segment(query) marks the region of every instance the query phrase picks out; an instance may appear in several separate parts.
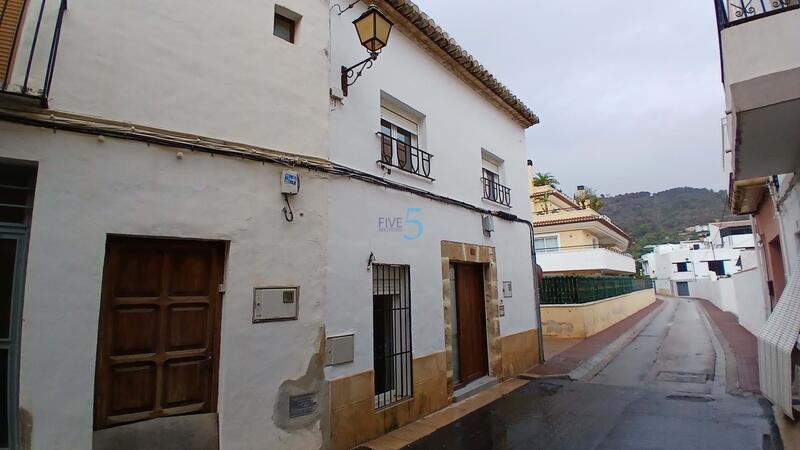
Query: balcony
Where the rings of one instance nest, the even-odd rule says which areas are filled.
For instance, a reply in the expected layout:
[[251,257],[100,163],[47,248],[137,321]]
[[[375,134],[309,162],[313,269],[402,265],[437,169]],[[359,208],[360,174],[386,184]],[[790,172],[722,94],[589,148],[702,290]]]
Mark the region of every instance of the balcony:
[[570,248],[548,249],[537,251],[537,262],[545,273],[552,274],[557,273],[606,274],[632,274],[636,272],[634,259],[629,254],[606,248],[580,247]]
[[800,5],[798,0],[715,0],[719,28],[723,78],[730,115],[727,122],[733,149],[731,164],[734,181],[791,172],[800,166],[800,128],[797,124],[800,113]]
[[382,132],[378,132],[375,134],[381,138],[381,159],[376,162],[383,167],[389,167],[394,168],[434,181],[436,180],[430,177],[431,167],[431,160],[433,155],[414,146],[409,143],[391,136]]
[[483,177],[481,179],[483,187],[483,198],[510,208],[510,188],[507,187],[493,180]]
[[0,95],[5,96],[38,101],[42,107],[46,107],[51,87],[62,23],[67,6],[66,0],[0,0]]

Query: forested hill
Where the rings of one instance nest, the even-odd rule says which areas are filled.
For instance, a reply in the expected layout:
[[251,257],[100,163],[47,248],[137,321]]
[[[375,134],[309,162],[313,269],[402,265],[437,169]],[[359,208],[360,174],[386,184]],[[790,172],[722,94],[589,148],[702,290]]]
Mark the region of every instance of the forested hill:
[[699,188],[681,187],[652,194],[648,192],[631,193],[601,198],[604,205],[601,212],[608,216],[635,240],[628,250],[634,257],[639,257],[644,245],[674,242],[698,237],[695,233],[684,231],[689,227],[711,223],[720,220],[730,220],[744,218],[732,214],[727,206],[727,192],[723,190],[717,191]]

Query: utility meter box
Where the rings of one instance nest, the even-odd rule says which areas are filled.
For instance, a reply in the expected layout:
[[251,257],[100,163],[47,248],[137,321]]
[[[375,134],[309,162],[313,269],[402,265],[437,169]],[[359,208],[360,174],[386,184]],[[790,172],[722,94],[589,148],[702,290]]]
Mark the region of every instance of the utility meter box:
[[264,288],[254,288],[253,317],[253,323],[289,320],[296,320],[298,317],[298,300],[299,288],[295,287],[264,287]]
[[283,194],[296,195],[299,191],[299,184],[300,184],[298,172],[291,170],[283,170],[281,176],[281,193]]

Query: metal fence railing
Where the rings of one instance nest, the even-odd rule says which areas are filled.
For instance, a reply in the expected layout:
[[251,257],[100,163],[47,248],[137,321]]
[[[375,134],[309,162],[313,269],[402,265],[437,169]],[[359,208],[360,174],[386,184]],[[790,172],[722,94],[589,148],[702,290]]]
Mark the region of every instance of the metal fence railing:
[[539,283],[540,297],[541,304],[581,304],[627,294],[646,289],[653,289],[653,280],[649,278],[598,276],[591,277],[575,276],[558,276],[554,277],[546,277]]
[[773,14],[794,9],[800,7],[800,1],[796,0],[715,0],[717,12],[717,17],[720,29],[738,22],[749,20],[760,16]]
[[[9,0],[0,0],[0,37],[8,47],[8,51],[4,52],[0,65],[0,93],[4,94],[30,98],[38,100],[44,108],[48,107],[48,103],[63,20],[67,7],[67,0],[42,0],[23,3]],[[21,68],[16,77],[11,69],[17,66]]]

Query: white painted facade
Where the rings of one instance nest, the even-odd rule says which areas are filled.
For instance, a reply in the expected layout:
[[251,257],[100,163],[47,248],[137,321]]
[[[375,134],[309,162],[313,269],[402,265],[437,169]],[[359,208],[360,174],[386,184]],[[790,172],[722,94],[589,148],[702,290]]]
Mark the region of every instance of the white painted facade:
[[[332,106],[330,159],[385,179],[490,210],[499,210],[525,219],[529,211],[527,184],[524,127],[473,89],[398,29],[393,29],[389,45],[349,90],[349,95]],[[482,231],[481,214],[466,209],[338,177],[330,184],[328,275],[329,302],[326,317],[328,335],[355,333],[355,361],[325,369],[329,379],[351,375],[373,368],[371,291],[372,277],[366,266],[371,253],[377,263],[410,265],[413,357],[444,351],[445,341],[442,286],[441,241],[450,241],[496,247],[498,290],[503,288],[499,281],[512,281],[514,297],[504,299],[505,315],[499,319],[501,336],[537,328],[528,226],[494,217],[495,231],[487,238]],[[381,157],[380,123],[382,102],[416,121],[419,130],[418,147],[432,154],[431,175],[435,182],[394,168],[390,174],[376,163]],[[339,86],[341,66],[349,66],[367,56],[359,44],[351,21],[366,9],[361,3],[351,13],[331,17],[332,48],[330,85]],[[499,163],[500,183],[511,188],[510,208],[483,198],[482,181],[482,156],[489,151]],[[403,230],[384,232],[379,229],[380,218],[400,218],[405,222]],[[420,229],[408,219],[421,221],[421,233],[414,239]],[[419,208],[409,215],[409,208]]]
[[[39,164],[24,296],[19,408],[31,417],[22,421],[23,435],[32,449],[87,449],[93,446],[93,410],[101,285],[107,236],[115,234],[225,241],[227,248],[220,343],[218,397],[219,442],[222,449],[283,448],[318,448],[323,445],[319,421],[292,429],[277,426],[276,407],[282,383],[304,377],[323,340],[327,250],[327,174],[301,170],[301,193],[291,199],[295,217],[291,224],[284,219],[280,182],[282,166],[143,143],[1,122],[0,127],[0,157]],[[129,2],[113,0],[71,0],[64,18],[48,113],[71,113],[155,128],[172,133],[236,142],[263,150],[328,158],[328,3],[317,0],[292,0],[285,5],[301,16],[294,45],[272,35],[275,2]],[[258,286],[300,286],[298,321],[253,324],[253,289]],[[20,46],[26,45],[33,21],[27,19]],[[47,13],[41,29],[52,30],[53,11]],[[20,82],[22,63],[18,63],[12,84]],[[317,368],[315,393],[323,381],[322,370]],[[39,0],[27,4],[30,15],[38,10]],[[41,64],[46,53],[37,52],[34,64]],[[32,79],[32,87],[41,86],[41,79]]]
[[[0,121],[0,161],[35,163],[38,170],[25,283],[19,399],[30,449],[92,449],[95,376],[102,278],[107,236],[119,235],[224,241],[227,247],[220,341],[217,415],[220,449],[325,447],[326,381],[372,368],[372,275],[367,269],[370,253],[377,262],[410,265],[414,357],[444,350],[441,242],[450,240],[496,248],[498,292],[505,280],[513,283],[513,297],[503,298],[505,314],[500,319],[501,337],[537,328],[528,227],[496,216],[491,237],[483,234],[482,213],[321,171],[300,169],[301,192],[290,199],[295,221],[285,221],[279,183],[283,165],[104,136],[101,130],[80,134]],[[526,175],[524,127],[396,29],[389,46],[340,103],[328,94],[339,86],[339,67],[365,58],[352,24],[364,4],[341,16],[329,12],[330,3],[317,0],[293,0],[281,4],[300,16],[293,44],[272,35],[273,1],[216,4],[73,0],[64,19],[48,113],[99,126],[105,124],[222,146],[231,144],[261,156],[302,157],[316,164],[334,163],[485,209],[501,211],[525,219],[529,212]],[[381,99],[402,103],[419,113],[419,147],[433,154],[431,181],[394,169],[390,175],[378,166]],[[298,321],[253,324],[253,289],[262,286],[300,286]],[[306,377],[312,381],[306,392],[316,394],[320,405],[312,423],[282,425],[284,384]],[[354,362],[323,369],[314,366],[325,336],[355,333]],[[484,156],[491,154],[502,184],[512,189],[510,207],[484,199],[481,180]],[[379,219],[402,217],[405,226],[397,232],[380,230]],[[52,27],[53,11],[46,14],[42,28]],[[19,83],[21,65],[16,65],[11,84]],[[21,43],[29,39],[31,22],[26,22]],[[35,54],[34,65],[43,65],[46,55]],[[0,97],[0,109],[13,104]]]

